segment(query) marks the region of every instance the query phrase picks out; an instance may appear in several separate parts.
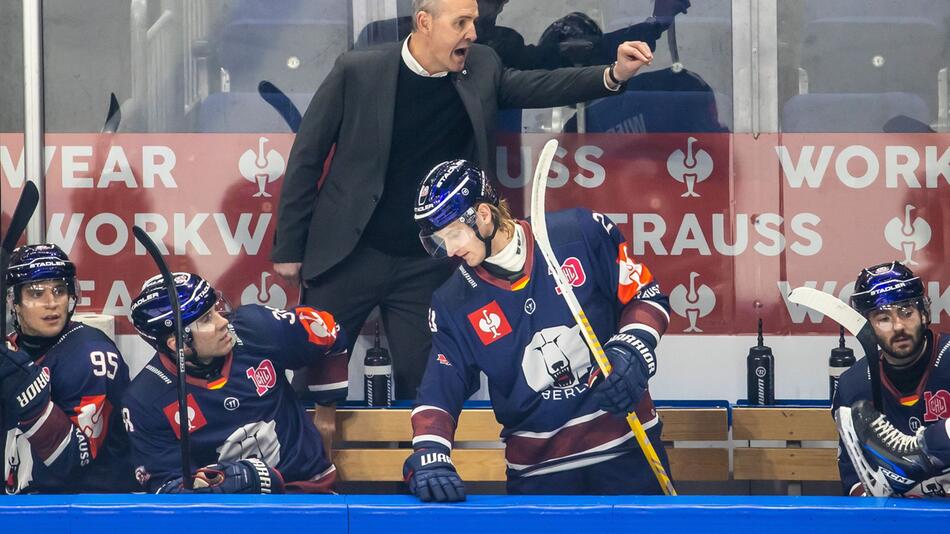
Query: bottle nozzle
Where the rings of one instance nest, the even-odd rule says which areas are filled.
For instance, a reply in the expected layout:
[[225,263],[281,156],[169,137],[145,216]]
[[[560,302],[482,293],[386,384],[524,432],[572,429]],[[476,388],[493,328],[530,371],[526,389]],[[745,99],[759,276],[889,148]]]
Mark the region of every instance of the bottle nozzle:
[[839,326],[839,348],[844,349],[845,347],[845,341],[844,334],[845,330],[843,326]]
[[758,321],[758,346],[761,347],[764,345],[763,334],[763,322],[761,318],[759,318]]
[[380,349],[380,332],[379,321],[378,319],[375,323],[375,327],[374,346],[375,349]]

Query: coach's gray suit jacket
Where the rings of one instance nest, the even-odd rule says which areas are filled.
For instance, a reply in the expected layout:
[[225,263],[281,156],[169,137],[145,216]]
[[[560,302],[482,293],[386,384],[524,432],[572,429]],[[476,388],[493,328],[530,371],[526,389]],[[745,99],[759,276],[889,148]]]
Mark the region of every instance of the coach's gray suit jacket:
[[[382,194],[390,152],[397,80],[402,46],[401,41],[384,47],[346,52],[342,55],[315,94],[303,118],[292,149],[280,199],[276,237],[271,259],[275,262],[303,262],[302,277],[306,281],[320,275],[341,261],[354,249]],[[496,53],[484,45],[471,45],[463,72],[450,74],[472,123],[479,165],[493,176],[495,167],[495,131],[496,113],[499,108],[542,108],[567,105],[613,94],[603,84],[603,67],[570,68],[548,71],[521,71],[505,68]],[[318,193],[318,181],[334,143],[335,149],[327,177]]]

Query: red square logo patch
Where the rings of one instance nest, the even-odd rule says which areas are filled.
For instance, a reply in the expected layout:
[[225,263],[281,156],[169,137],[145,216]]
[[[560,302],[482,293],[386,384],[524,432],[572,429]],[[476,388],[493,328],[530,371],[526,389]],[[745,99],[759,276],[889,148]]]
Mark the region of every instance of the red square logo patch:
[[510,324],[497,302],[493,300],[492,302],[468,315],[468,319],[484,345],[488,345],[511,333],[512,331]]
[[[192,395],[188,394],[186,399],[188,418],[188,427],[189,433],[198,430],[207,424],[205,417],[201,411]],[[179,420],[178,402],[176,401],[164,407],[163,411],[178,439],[181,439],[181,435],[179,423],[180,419]]]

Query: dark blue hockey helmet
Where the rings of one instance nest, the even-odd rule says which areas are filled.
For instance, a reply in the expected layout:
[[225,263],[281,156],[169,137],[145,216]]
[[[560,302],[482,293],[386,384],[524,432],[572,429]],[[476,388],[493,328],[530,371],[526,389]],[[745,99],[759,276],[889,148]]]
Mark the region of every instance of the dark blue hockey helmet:
[[5,274],[5,285],[13,291],[15,304],[20,302],[20,292],[16,289],[25,283],[49,280],[64,280],[70,295],[75,298],[77,294],[75,281],[76,273],[75,266],[61,248],[54,244],[35,244],[16,248],[11,255],[8,268]]
[[908,268],[896,260],[866,268],[861,271],[856,280],[853,294],[851,298],[851,306],[860,313],[865,316],[874,310],[911,302],[917,305],[921,312],[927,313],[927,301],[921,280]]
[[462,221],[472,228],[477,236],[487,244],[495,234],[485,238],[480,235],[476,226],[476,208],[481,203],[488,203],[497,207],[499,203],[499,196],[486,175],[477,165],[469,161],[460,159],[447,161],[436,165],[420,183],[414,208],[414,219],[420,227],[420,239],[427,251],[434,256],[445,256],[446,250],[434,236],[437,231],[456,221]]
[[[131,305],[131,315],[133,324],[141,337],[159,351],[168,352],[165,340],[175,332],[175,328],[173,312],[162,276],[156,275],[145,282],[140,292]],[[180,272],[172,274],[180,304],[185,344],[189,344],[191,337],[191,324],[214,307],[218,300],[218,295],[209,283],[201,277],[191,273]]]

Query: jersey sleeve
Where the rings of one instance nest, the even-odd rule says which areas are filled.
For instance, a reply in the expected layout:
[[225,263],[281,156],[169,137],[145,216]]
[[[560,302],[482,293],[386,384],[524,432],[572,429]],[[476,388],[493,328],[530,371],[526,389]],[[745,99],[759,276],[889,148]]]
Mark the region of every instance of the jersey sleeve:
[[464,401],[479,388],[479,371],[461,343],[445,311],[440,308],[437,300],[433,299],[430,315],[430,327],[432,331],[432,347],[411,417],[414,449],[441,448],[452,449],[458,420]]
[[109,425],[114,407],[107,395],[112,381],[128,382],[128,371],[117,348],[108,338],[78,334],[76,340],[70,344],[68,354],[61,355],[51,373],[52,401],[37,419],[21,425],[34,453],[48,468],[49,473],[64,481],[74,478],[79,470],[89,465],[98,457],[110,430]]
[[655,347],[669,325],[669,303],[667,295],[662,292],[659,283],[647,265],[632,256],[630,244],[617,226],[606,215],[586,210],[578,210],[579,224],[582,228],[595,261],[593,267],[598,273],[598,279],[603,285],[602,289],[616,299],[620,312],[618,332],[633,334]]
[[245,305],[235,311],[232,322],[239,337],[255,351],[271,355],[276,365],[284,370],[298,370],[303,379],[297,390],[304,399],[324,404],[345,400],[348,389],[348,365],[347,342],[345,334],[329,312],[308,306],[297,306],[287,310],[255,305]]
[[181,462],[180,443],[160,409],[145,404],[130,396],[125,396],[123,416],[130,442],[132,464],[136,469],[136,479],[146,492],[155,493],[165,482],[181,476]]

